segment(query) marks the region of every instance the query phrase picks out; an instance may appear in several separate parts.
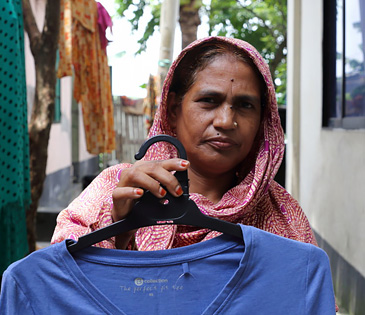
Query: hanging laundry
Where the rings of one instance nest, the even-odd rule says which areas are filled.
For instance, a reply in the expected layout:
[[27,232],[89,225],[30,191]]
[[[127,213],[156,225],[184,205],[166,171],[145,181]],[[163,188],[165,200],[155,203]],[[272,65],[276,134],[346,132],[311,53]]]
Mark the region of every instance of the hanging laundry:
[[108,40],[106,36],[105,32],[108,27],[112,30],[112,20],[110,16],[107,11],[100,2],[97,2],[98,12],[98,26],[100,38],[101,48],[105,51],[108,44]]
[[150,75],[147,87],[147,95],[143,103],[145,119],[145,127],[148,133],[150,129],[153,124],[153,119],[155,115],[159,103],[161,92],[160,85],[160,78],[161,77],[157,76]]
[[69,76],[74,70],[74,97],[77,102],[81,104],[86,139],[87,151],[92,154],[107,153],[115,149],[115,141],[113,111],[113,105],[110,80],[110,73],[105,50],[103,50],[98,29],[98,7],[96,1],[82,0],[75,1],[67,0],[61,0],[61,18],[59,47],[60,55],[60,61],[58,71],[58,77]]
[[0,166],[1,170],[0,181],[0,274],[4,271],[10,263],[22,258],[28,253],[28,247],[26,225],[26,210],[30,203],[29,142],[27,120],[27,107],[25,73],[24,40],[22,5],[22,0],[0,1],[0,124]]

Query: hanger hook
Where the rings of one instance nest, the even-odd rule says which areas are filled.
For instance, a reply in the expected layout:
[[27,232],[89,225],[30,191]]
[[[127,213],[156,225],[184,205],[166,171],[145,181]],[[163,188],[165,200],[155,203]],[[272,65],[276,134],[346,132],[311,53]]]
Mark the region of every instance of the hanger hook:
[[168,142],[174,145],[176,148],[181,159],[187,159],[187,155],[185,149],[181,143],[178,139],[169,135],[156,135],[146,140],[142,145],[139,150],[135,155],[135,159],[138,160],[142,159],[150,146],[155,143],[158,142],[163,141]]
[[[186,160],[187,158],[186,150],[180,141],[176,138],[169,135],[156,135],[146,140],[142,145],[139,150],[135,155],[135,159],[138,160],[142,159],[150,146],[157,142],[164,141],[173,144],[176,148],[178,152],[179,157]],[[183,171],[179,171],[175,172],[175,176],[178,180],[183,190],[185,196],[189,196],[189,182],[188,177],[187,170]]]

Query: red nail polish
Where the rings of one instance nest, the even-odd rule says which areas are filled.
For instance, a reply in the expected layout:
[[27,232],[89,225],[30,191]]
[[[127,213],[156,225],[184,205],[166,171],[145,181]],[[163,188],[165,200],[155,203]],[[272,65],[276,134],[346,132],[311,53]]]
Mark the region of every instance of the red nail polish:
[[189,162],[185,160],[182,160],[181,162],[181,166],[185,167],[188,166]]
[[135,193],[138,195],[143,195],[144,191],[143,193],[143,189],[135,189]]
[[183,191],[181,186],[177,186],[175,190],[175,193],[179,196],[183,194]]
[[160,187],[159,189],[159,193],[163,198],[165,196],[167,192],[166,191],[164,188]]

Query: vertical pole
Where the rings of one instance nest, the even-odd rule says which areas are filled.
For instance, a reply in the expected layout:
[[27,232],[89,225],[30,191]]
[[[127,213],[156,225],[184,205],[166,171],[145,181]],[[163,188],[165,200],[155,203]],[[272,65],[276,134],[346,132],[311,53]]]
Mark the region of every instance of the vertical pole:
[[158,72],[160,79],[161,85],[162,85],[172,61],[173,55],[174,40],[175,34],[175,30],[178,18],[178,13],[180,2],[179,0],[163,0],[161,8],[160,27],[161,37],[159,58],[158,67]]
[[287,67],[287,120],[286,130],[287,134],[286,157],[286,188],[298,201],[300,198],[300,147],[301,133],[300,114],[301,98],[300,91],[301,79],[300,81],[301,73],[301,10],[302,0],[290,0],[287,2],[288,22],[288,44]]

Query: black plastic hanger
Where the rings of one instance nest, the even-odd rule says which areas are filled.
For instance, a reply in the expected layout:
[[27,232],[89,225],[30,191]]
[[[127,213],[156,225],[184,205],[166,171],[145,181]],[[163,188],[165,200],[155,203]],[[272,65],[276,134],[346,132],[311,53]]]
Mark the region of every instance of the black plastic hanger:
[[[159,199],[147,191],[144,194],[135,204],[131,211],[126,218],[101,229],[97,230],[79,238],[80,239],[76,242],[70,240],[67,244],[68,250],[72,253],[127,231],[153,225],[180,224],[206,228],[234,236],[243,241],[241,229],[239,225],[204,215],[197,206],[189,197],[188,178],[187,171],[179,171],[174,174],[182,186],[183,191],[183,195],[177,198],[173,196],[168,192],[163,199]],[[171,143],[177,148],[180,158],[185,159],[187,158],[186,152],[182,144],[176,138],[166,135],[159,135],[149,139],[141,146],[140,151],[134,156],[137,160],[141,159],[145,154],[148,148],[153,144],[160,141],[165,141]]]

